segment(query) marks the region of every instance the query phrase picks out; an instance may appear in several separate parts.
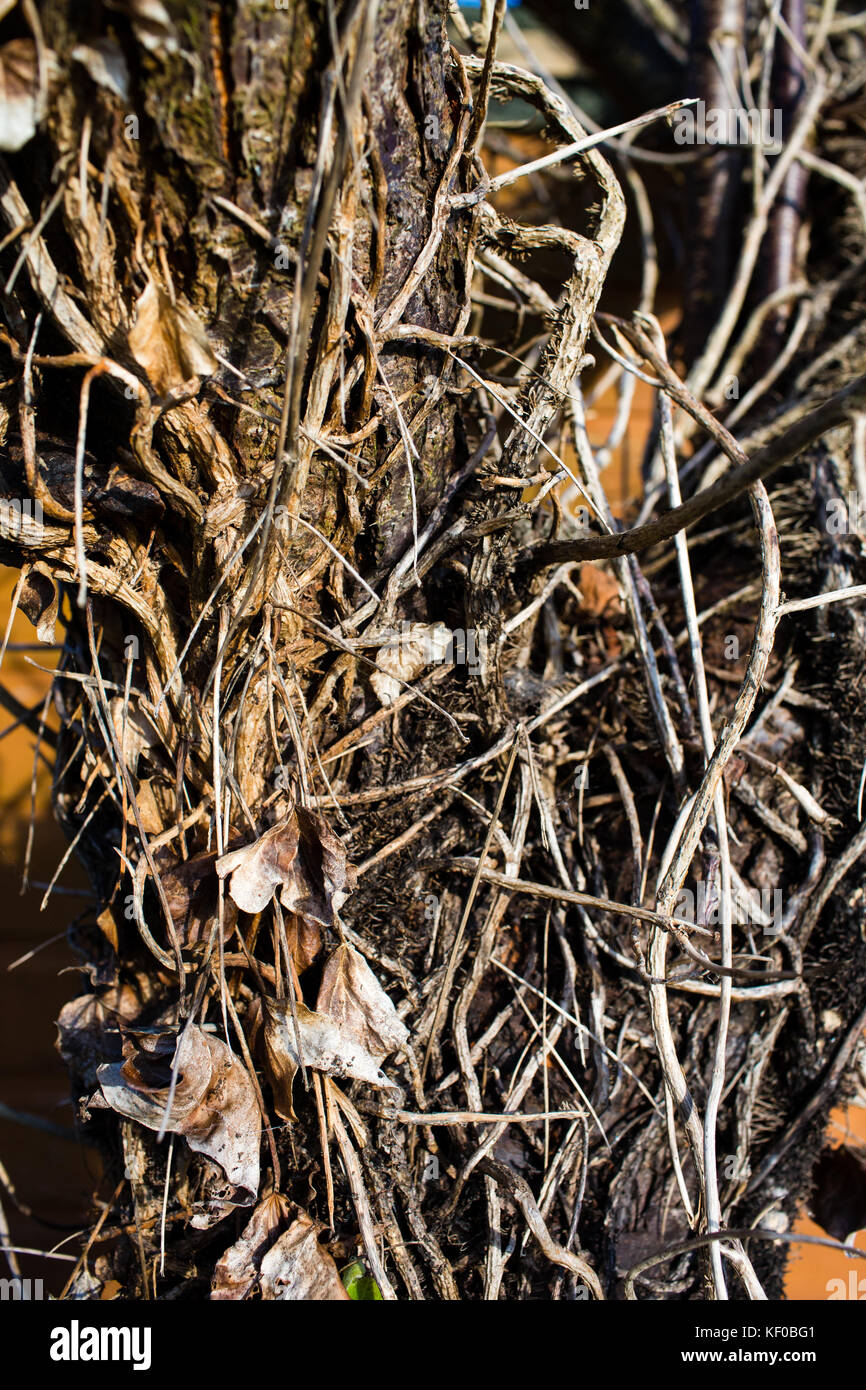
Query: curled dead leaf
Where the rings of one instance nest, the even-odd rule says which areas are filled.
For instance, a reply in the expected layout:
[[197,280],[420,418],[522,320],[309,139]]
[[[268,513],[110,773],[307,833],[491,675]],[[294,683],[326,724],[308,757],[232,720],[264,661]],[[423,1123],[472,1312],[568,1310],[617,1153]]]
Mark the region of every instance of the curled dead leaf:
[[161,744],[161,737],[156,726],[144,710],[127,701],[124,719],[124,697],[116,696],[109,701],[110,712],[119,744],[122,748],[125,764],[134,775],[137,771],[139,759],[142,753]]
[[300,975],[311,965],[318,955],[322,945],[322,935],[318,923],[290,912],[284,921],[288,950]]
[[349,944],[343,944],[332,953],[325,964],[317,1000],[317,1012],[337,1023],[343,1033],[356,1041],[372,1056],[381,1061],[389,1054],[400,1050],[409,1039],[409,1031],[363,956]]
[[251,914],[261,912],[271,901],[277,888],[288,880],[297,856],[299,835],[297,819],[291,814],[252,843],[221,857],[216,863],[216,871],[220,878],[230,875],[229,892],[233,900],[240,909]]
[[232,1199],[235,1205],[249,1205],[255,1198],[259,1186],[261,1119],[254,1087],[245,1067],[221,1040],[192,1025],[179,1036],[174,1029],[156,1033],[125,1033],[123,1041],[124,1063],[106,1063],[96,1070],[104,1103],[120,1114],[155,1131],[162,1127],[169,1098],[173,1063],[177,1063],[177,1081],[165,1129],[183,1135],[191,1149],[216,1162],[233,1188]]
[[131,803],[128,807],[127,818],[129,825],[136,825],[139,821],[146,834],[156,836],[162,833],[170,821],[161,808],[156,789],[158,785],[156,778],[141,778],[138,783],[136,798],[138,817],[137,821]]
[[[293,1082],[299,1068],[297,1044],[294,1034],[294,1021],[289,1010],[263,1000],[261,1044],[264,1056],[265,1070],[272,1089],[274,1108],[278,1116],[289,1123],[295,1123],[297,1119],[293,1106]],[[304,1052],[303,1035],[300,1029],[300,1013],[303,1006],[298,1007],[298,1031],[301,1038],[301,1051]],[[287,1036],[291,1030],[291,1043]]]
[[[286,817],[251,844],[223,856],[215,865],[220,878],[229,877],[229,892],[234,902],[243,912],[258,913],[269,904],[278,888],[282,905],[308,925],[334,926],[335,916],[355,882],[354,870],[347,862],[345,849],[324,818],[301,807],[295,807]],[[315,934],[307,933],[302,949],[309,965],[309,953]]]
[[66,1002],[61,1009],[56,1022],[58,1033],[56,1044],[59,1054],[84,1087],[91,1089],[97,1085],[97,1069],[105,1062],[108,1037],[118,1038],[117,1025],[134,1020],[142,1009],[142,1000],[138,992],[128,983],[95,992],[83,993]]
[[125,102],[129,100],[129,72],[123,52],[118,42],[109,36],[95,38],[90,44],[79,44],[72,50],[71,59],[83,66],[93,81]]
[[97,924],[114,952],[119,951],[119,937],[117,923],[112,910],[108,906],[96,917]]
[[38,641],[52,645],[55,640],[55,629],[58,616],[60,598],[58,585],[48,567],[41,561],[25,569],[25,575],[19,595],[19,606],[36,629]]
[[578,575],[578,586],[582,599],[582,608],[585,613],[594,617],[611,617],[622,613],[622,605],[619,584],[613,575],[592,562],[581,564]]
[[156,851],[160,880],[179,941],[183,947],[191,946],[209,935],[209,926],[217,910],[216,882],[212,874],[217,853],[210,851],[198,853],[185,860],[175,858],[166,847]]
[[257,1206],[238,1240],[223,1253],[215,1267],[210,1296],[212,1300],[242,1300],[250,1296],[258,1283],[262,1259],[288,1223],[292,1209],[288,1200],[280,1194],[271,1194]]
[[259,1204],[238,1240],[222,1255],[216,1265],[210,1294],[211,1300],[240,1301],[251,1297],[258,1288],[264,1301],[345,1301],[349,1298],[332,1257],[317,1239],[318,1227],[306,1212],[296,1207],[280,1194],[272,1194]]
[[135,319],[128,336],[128,346],[133,356],[146,373],[156,391],[165,394],[203,376],[209,376],[216,370],[217,362],[202,325],[192,310],[179,302],[175,304],[152,278],[136,303]]
[[[377,1060],[358,1041],[342,1031],[331,1019],[308,1009],[299,1002],[296,1007],[300,1054],[306,1067],[337,1077],[365,1081],[376,1088],[391,1088],[393,1084],[380,1069]],[[294,1023],[290,1008],[267,1001],[264,1012],[264,1037],[267,1062],[278,1114],[290,1122],[295,1119],[291,1101],[292,1082],[300,1065]]]
[[40,75],[36,44],[31,38],[12,39],[0,48],[0,150],[17,151],[32,139],[45,113],[46,90],[42,79],[56,68],[54,57],[50,52],[44,53],[45,69]]
[[262,1259],[260,1277],[262,1297],[263,1301],[349,1301],[349,1296],[341,1280],[333,1258],[317,1239],[317,1226],[306,1212],[301,1211],[289,1228],[276,1242]]
[[316,1012],[296,1003],[297,1031],[289,1004],[265,1000],[263,1037],[267,1070],[272,1087],[277,1114],[290,1122],[295,1120],[291,1089],[302,1058],[304,1066],[335,1077],[364,1081],[379,1089],[394,1089],[394,1084],[380,1068],[386,1056],[402,1048],[410,1035],[392,1003],[361,956],[349,946],[342,946],[332,954],[325,966]]
[[298,852],[290,876],[283,886],[280,896],[284,907],[311,922],[330,927],[335,926],[335,914],[343,904],[356,882],[355,870],[348,864],[345,848],[324,817],[298,806],[295,810],[299,831]]

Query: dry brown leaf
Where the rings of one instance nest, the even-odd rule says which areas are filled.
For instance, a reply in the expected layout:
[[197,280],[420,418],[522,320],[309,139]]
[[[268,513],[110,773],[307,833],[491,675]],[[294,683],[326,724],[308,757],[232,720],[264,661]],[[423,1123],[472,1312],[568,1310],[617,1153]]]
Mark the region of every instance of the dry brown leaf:
[[120,696],[110,698],[109,705],[113,723],[118,742],[122,750],[125,764],[134,775],[137,771],[139,759],[142,753],[153,747],[158,747],[162,741],[158,730],[145,711],[127,702],[124,720],[124,699]]
[[332,1257],[317,1239],[317,1226],[305,1212],[301,1211],[289,1228],[274,1244],[261,1261],[260,1281],[263,1301],[349,1301],[349,1296],[341,1281],[337,1267]]
[[316,1005],[317,1013],[336,1022],[343,1034],[357,1042],[373,1057],[381,1062],[389,1054],[400,1050],[409,1039],[409,1031],[363,956],[349,944],[343,944],[332,953],[325,964]]
[[376,652],[377,669],[370,675],[370,684],[383,706],[391,705],[403,691],[403,683],[415,680],[428,665],[443,660],[453,636],[452,631],[439,621],[435,624],[406,624],[403,631]]
[[346,850],[323,816],[297,806],[294,813],[297,819],[299,834],[297,856],[288,879],[284,884],[280,896],[284,907],[311,922],[330,927],[335,925],[335,913],[343,904],[356,882],[355,870],[347,862]]
[[185,947],[192,945],[206,937],[217,908],[217,887],[213,872],[216,855],[213,851],[200,852],[186,860],[178,859],[165,847],[155,852],[160,880],[179,941]]
[[38,125],[44,116],[45,94],[41,86],[36,46],[32,38],[13,39],[0,48],[0,150],[15,151],[21,148],[35,135]]
[[81,994],[63,1004],[56,1022],[58,1036],[55,1045],[64,1061],[87,1088],[92,1089],[97,1085],[97,1069],[106,1059],[106,1032],[110,1028],[117,1039],[117,1025],[124,1021],[131,1022],[141,1013],[142,999],[129,983],[94,992]]
[[[346,1033],[331,1019],[308,1009],[299,1001],[296,1006],[297,1029],[304,1066],[336,1077],[360,1080],[378,1088],[392,1088],[393,1084],[380,1069],[378,1061],[357,1039]],[[292,1084],[299,1065],[294,1020],[289,1006],[266,1001],[264,1011],[264,1039],[267,1064],[278,1115],[289,1121],[295,1120],[292,1104]]]
[[[296,1006],[297,1032],[300,1039],[300,1052],[305,1066],[339,1078],[348,1078],[365,1081],[378,1088],[389,1088],[392,1084],[380,1069],[376,1060],[357,1040],[343,1034],[337,1024],[298,1002]],[[299,1065],[295,1026],[290,1007],[266,1001],[264,1013],[264,1036],[266,1053],[278,1114],[290,1121],[295,1119],[291,1102],[292,1084]]]
[[229,892],[237,907],[249,913],[261,912],[269,903],[279,887],[282,905],[309,924],[334,925],[335,915],[355,881],[354,871],[347,863],[345,849],[324,818],[301,807],[295,807],[284,819],[251,844],[223,856],[215,865],[221,879],[230,875]]
[[97,923],[115,953],[119,950],[119,938],[117,924],[111,908],[107,906],[97,917]]
[[154,778],[141,779],[138,784],[136,798],[136,807],[138,811],[138,822],[136,819],[132,805],[127,806],[127,820],[130,825],[137,825],[139,820],[146,834],[155,836],[161,834],[166,827],[157,797],[154,788]]
[[215,1267],[210,1296],[212,1300],[242,1300],[250,1296],[258,1283],[262,1260],[288,1221],[293,1208],[288,1200],[280,1194],[271,1194],[257,1206],[239,1239],[223,1253]]
[[284,921],[287,945],[299,974],[303,973],[317,957],[322,945],[322,936],[320,927],[316,922],[289,912]]
[[129,101],[129,72],[123,52],[117,41],[109,36],[95,38],[90,44],[78,44],[71,53],[72,60],[82,65],[96,84],[111,92],[125,102]]
[[252,843],[221,857],[216,863],[216,871],[220,878],[230,875],[229,890],[232,899],[241,910],[253,914],[260,912],[270,903],[277,888],[287,881],[298,852],[299,831],[296,817],[292,813]]
[[180,303],[173,304],[169,296],[151,279],[136,304],[135,320],[128,336],[128,346],[136,360],[146,373],[156,391],[165,394],[203,376],[209,376],[216,370],[217,362],[204,329],[192,310]]
[[[274,1108],[278,1116],[291,1124],[298,1120],[293,1107],[293,1082],[299,1068],[297,1049],[294,1036],[294,1023],[289,1010],[263,1000],[261,1017],[262,1029],[261,1042],[264,1058],[265,1069],[273,1095]],[[292,1040],[290,1045],[286,1033],[291,1030]],[[298,1021],[300,1034],[300,1015]]]
[[297,1036],[290,1005],[264,1000],[263,1034],[266,1062],[278,1115],[291,1122],[295,1120],[292,1099],[293,1080],[299,1068],[297,1037],[304,1065],[337,1078],[352,1078],[382,1089],[394,1089],[394,1084],[380,1068],[385,1056],[402,1048],[410,1035],[392,1003],[361,956],[349,946],[342,946],[332,954],[325,966],[316,1012],[308,1009],[299,1001],[296,1006]]
[[619,585],[612,575],[595,564],[587,562],[579,566],[578,585],[582,598],[582,605],[584,612],[595,617],[610,616],[622,610]]
[[169,1095],[173,1062],[177,1057],[178,1077],[166,1129],[184,1136],[190,1148],[217,1163],[231,1185],[234,1205],[247,1205],[254,1201],[259,1185],[261,1118],[253,1085],[245,1068],[222,1041],[193,1025],[178,1038],[176,1031],[125,1034],[123,1043],[124,1063],[105,1063],[96,1072],[104,1101],[111,1109],[155,1131],[162,1127]]
[[19,595],[19,606],[36,629],[38,641],[52,645],[55,641],[55,628],[58,616],[60,598],[58,585],[48,567],[43,562],[38,562],[24,570],[25,576]]

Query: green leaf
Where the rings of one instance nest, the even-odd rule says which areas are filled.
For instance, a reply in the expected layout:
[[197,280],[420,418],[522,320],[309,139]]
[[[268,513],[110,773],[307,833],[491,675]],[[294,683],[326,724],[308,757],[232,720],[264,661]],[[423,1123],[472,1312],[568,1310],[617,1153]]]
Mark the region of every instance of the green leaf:
[[341,1273],[342,1281],[351,1301],[382,1301],[382,1295],[376,1282],[366,1271],[363,1261],[355,1261],[346,1267]]

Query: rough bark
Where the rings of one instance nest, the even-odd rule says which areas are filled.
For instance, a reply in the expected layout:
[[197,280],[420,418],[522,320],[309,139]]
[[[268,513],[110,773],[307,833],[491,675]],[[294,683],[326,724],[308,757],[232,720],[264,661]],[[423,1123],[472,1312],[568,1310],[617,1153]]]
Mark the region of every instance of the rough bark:
[[[532,502],[527,486],[547,488],[567,423],[594,511],[616,532],[582,425],[579,383],[590,327],[623,228],[624,194],[597,148],[572,163],[579,190],[565,225],[525,226],[496,207],[475,142],[488,96],[532,104],[552,146],[583,138],[571,108],[530,73],[450,49],[443,3],[153,4],[79,5],[49,0],[14,17],[44,101],[32,138],[0,159],[3,297],[0,478],[4,498],[39,501],[43,521],[23,526],[0,513],[3,555],[25,569],[18,600],[45,638],[63,624],[54,802],[99,899],[69,930],[86,983],[58,1020],[83,1129],[104,1154],[103,1221],[69,1283],[75,1297],[96,1297],[111,1278],[131,1298],[342,1298],[357,1255],[385,1298],[623,1297],[641,1261],[707,1228],[707,1177],[700,1123],[716,1080],[720,1009],[733,980],[726,1091],[717,1123],[720,1212],[736,1232],[771,1211],[781,1234],[807,1190],[826,1108],[856,1054],[864,1003],[855,979],[831,993],[837,960],[861,974],[865,947],[849,908],[831,906],[823,845],[844,843],[852,883],[862,847],[847,808],[811,779],[810,752],[834,727],[807,691],[777,740],[804,796],[731,758],[764,680],[787,679],[771,641],[779,559],[770,501],[753,491],[763,573],[727,482],[712,497],[733,505],[723,558],[695,575],[698,609],[710,609],[760,572],[765,592],[708,622],[702,641],[715,659],[716,753],[697,743],[689,681],[673,638],[688,614],[668,548],[649,577],[624,557],[644,536],[574,538],[575,523]],[[727,965],[704,917],[691,935],[669,910],[690,869],[712,885],[720,878],[720,798],[729,793],[734,867],[757,886],[785,885],[785,931],[764,942],[749,920]],[[796,364],[796,407],[761,404],[761,429],[742,445],[744,478],[816,441],[815,419],[842,429],[864,367],[853,351],[837,397]],[[692,1298],[720,1292],[719,1268],[699,1249],[642,1282],[644,1296]],[[618,580],[586,564],[540,579],[535,567],[619,555]],[[725,1257],[750,1295],[758,1278],[737,1235]],[[500,311],[512,295],[515,323],[486,343],[484,306]],[[754,651],[719,676],[733,622]],[[820,572],[856,580],[860,555],[832,552]],[[776,1249],[753,1258],[773,1295],[783,1265]],[[683,512],[647,524],[651,543],[668,540]],[[656,360],[670,398],[685,399],[665,360]],[[687,520],[701,520],[705,490],[684,504]],[[819,463],[818,496],[842,489]]]

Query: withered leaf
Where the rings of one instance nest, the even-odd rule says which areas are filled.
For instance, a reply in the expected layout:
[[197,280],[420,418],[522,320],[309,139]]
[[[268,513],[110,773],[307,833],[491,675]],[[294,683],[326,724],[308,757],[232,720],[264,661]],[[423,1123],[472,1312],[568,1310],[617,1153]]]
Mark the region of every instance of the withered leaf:
[[260,912],[270,903],[277,888],[287,881],[297,856],[299,835],[297,820],[291,813],[251,844],[222,856],[216,863],[217,874],[222,878],[230,875],[229,892],[236,905],[243,911],[253,914]]
[[[296,1122],[297,1118],[293,1108],[293,1082],[299,1067],[294,1035],[294,1024],[290,1011],[281,1009],[277,1006],[270,1007],[266,1000],[262,1003],[262,1046],[264,1054],[266,1072],[271,1085],[276,1113],[290,1124]],[[287,1029],[292,1031],[292,1042],[290,1047],[287,1037]],[[300,1012],[298,1018],[298,1030],[300,1034]]]
[[161,738],[158,729],[144,710],[127,701],[125,712],[123,696],[115,696],[108,702],[116,735],[124,757],[125,764],[132,773],[137,773],[140,755],[151,748],[160,746]]
[[349,1301],[348,1293],[343,1285],[333,1258],[317,1239],[317,1226],[305,1212],[301,1211],[285,1233],[281,1235],[261,1261],[260,1281],[263,1301]]
[[106,1282],[98,1277],[84,1264],[65,1293],[65,1299],[72,1301],[99,1301]]
[[335,926],[335,915],[356,883],[355,870],[347,862],[345,848],[324,817],[301,807],[295,807],[295,814],[299,829],[298,851],[291,873],[281,891],[281,902],[286,908],[307,919],[325,926]]
[[12,39],[0,49],[0,150],[15,151],[23,147],[35,135],[37,127],[44,114],[45,94],[41,86],[36,45],[31,38]]
[[271,1194],[257,1206],[239,1239],[223,1253],[215,1267],[210,1296],[211,1300],[243,1300],[251,1294],[258,1283],[262,1260],[277,1237],[287,1225],[292,1209],[287,1199],[279,1194]]
[[119,1023],[130,1022],[138,1016],[142,1007],[142,1000],[130,984],[126,983],[96,992],[83,993],[66,1002],[61,1009],[56,1024],[58,1031],[56,1046],[63,1060],[85,1086],[92,1089],[97,1083],[97,1068],[106,1058],[107,1038],[118,1038],[117,1028]]
[[191,1149],[216,1162],[234,1189],[233,1198],[236,1205],[249,1205],[255,1198],[259,1185],[261,1118],[253,1085],[245,1067],[221,1040],[192,1025],[179,1036],[174,1029],[156,1033],[126,1033],[123,1044],[124,1063],[106,1063],[96,1071],[104,1102],[119,1113],[156,1131],[162,1127],[170,1091],[172,1067],[176,1059],[178,1076],[166,1129],[184,1136]]
[[297,1042],[300,1038],[300,1056],[305,1066],[338,1077],[364,1081],[378,1088],[392,1089],[394,1085],[380,1068],[385,1056],[403,1047],[409,1036],[392,1003],[361,956],[347,945],[334,952],[325,965],[316,1011],[309,1010],[299,1001],[296,1006],[297,1033],[289,1004],[265,1000],[263,1037],[267,1067],[274,1095],[275,1108],[282,1118],[293,1122],[292,1085],[300,1063]]
[[303,973],[315,960],[322,946],[322,937],[319,925],[314,921],[290,912],[286,917],[284,923],[288,949],[294,961],[299,974]]
[[25,576],[19,595],[19,606],[36,629],[38,641],[52,645],[55,640],[55,629],[59,608],[59,589],[56,581],[47,566],[40,561],[25,570]]
[[301,807],[295,807],[286,817],[251,844],[225,855],[217,861],[216,870],[220,877],[230,876],[229,893],[240,910],[252,913],[263,911],[279,887],[282,905],[308,923],[333,926],[336,912],[345,900],[346,891],[355,886],[354,870],[347,864],[345,849],[324,818]]
[[[155,790],[156,778],[141,778],[138,783],[136,798],[136,805],[138,812],[138,818],[146,834],[155,836],[161,834],[166,825]],[[127,811],[127,818],[130,825],[138,824],[131,803]]]
[[166,847],[156,851],[161,883],[180,944],[187,947],[202,939],[216,910],[216,882],[212,874],[217,853],[211,851],[201,852],[185,860],[176,859]]
[[160,0],[125,0],[123,7],[130,17],[137,40],[150,52],[164,58],[179,51],[179,40],[169,12]]
[[217,362],[203,327],[191,309],[178,302],[174,304],[169,297],[152,278],[136,304],[135,320],[128,336],[129,348],[139,365],[143,367],[155,389],[163,395],[202,376],[209,376],[216,370]]
[[220,1166],[199,1154],[200,1180],[196,1179],[194,1192],[190,1192],[191,1200],[189,1223],[192,1228],[199,1230],[208,1230],[236,1212],[239,1206],[249,1206],[256,1194],[244,1201],[244,1194],[230,1184]]
[[105,908],[97,917],[96,921],[107,941],[114,951],[117,952],[119,948],[119,937],[117,924],[113,913],[110,908]]
[[380,1061],[388,1055],[401,1049],[409,1038],[409,1031],[363,956],[349,944],[343,944],[332,953],[325,964],[317,1000],[317,1012],[337,1023],[343,1034],[355,1040],[372,1056]]
[[584,612],[594,617],[611,616],[621,611],[622,605],[618,581],[611,574],[592,562],[585,562],[580,567],[578,577],[578,586],[582,599],[582,607]]
[[[379,1067],[378,1061],[354,1037],[344,1033],[336,1023],[298,1002],[296,1008],[301,1054],[305,1066],[337,1077],[365,1081],[378,1088],[391,1088],[392,1084]],[[296,1118],[291,1107],[291,1087],[299,1065],[294,1023],[290,1006],[266,1001],[264,1012],[264,1037],[268,1069],[275,1097],[275,1107],[282,1118],[292,1121]]]
[[111,92],[125,102],[129,100],[129,72],[122,49],[115,39],[107,36],[95,38],[90,44],[78,44],[71,53],[72,60],[82,65],[96,84]]

